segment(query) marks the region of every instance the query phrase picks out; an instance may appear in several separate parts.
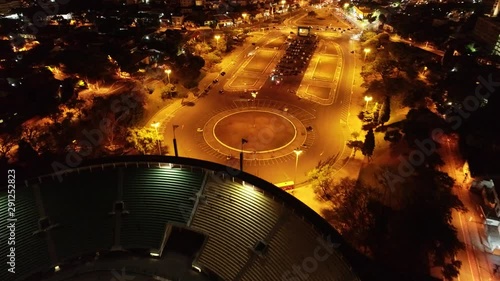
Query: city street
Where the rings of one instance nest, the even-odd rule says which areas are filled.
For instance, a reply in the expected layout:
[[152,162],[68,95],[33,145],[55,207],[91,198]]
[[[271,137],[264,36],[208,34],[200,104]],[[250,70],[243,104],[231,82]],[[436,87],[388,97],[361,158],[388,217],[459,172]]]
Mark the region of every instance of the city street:
[[468,210],[466,213],[453,212],[453,225],[457,228],[457,232],[459,240],[465,243],[465,250],[458,253],[456,258],[462,261],[462,266],[460,270],[460,274],[457,280],[462,281],[481,281],[500,280],[498,275],[495,276],[493,272],[495,264],[500,264],[500,257],[492,254],[489,248],[485,233],[485,228],[482,215],[472,197],[475,196],[469,190],[462,169],[462,163],[458,157],[458,147],[455,141],[449,141],[443,145],[441,153],[444,161],[447,165],[443,167],[443,171],[447,172],[450,176],[456,180],[455,193],[463,203]]

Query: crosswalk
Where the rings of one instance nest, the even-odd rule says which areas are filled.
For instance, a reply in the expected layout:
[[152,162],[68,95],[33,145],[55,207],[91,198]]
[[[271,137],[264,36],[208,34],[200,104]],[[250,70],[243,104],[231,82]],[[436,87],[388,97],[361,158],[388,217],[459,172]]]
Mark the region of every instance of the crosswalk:
[[[278,110],[283,112],[283,115],[291,115],[300,121],[305,127],[312,126],[312,123],[315,118],[314,114],[296,106],[295,106],[278,101],[265,99],[250,100],[246,99],[237,99],[233,101],[232,105],[216,109],[209,113],[210,117],[226,111],[233,111],[239,109],[256,109],[254,108],[265,109]],[[229,155],[227,151],[222,151],[212,147],[207,143],[202,134],[196,134],[196,143],[198,147],[208,159],[215,160],[228,166],[239,167],[239,153],[234,152]],[[267,159],[257,159],[259,155],[245,153],[244,158],[244,166],[261,166],[276,165],[294,160],[295,156],[292,150],[289,154],[273,156]],[[314,144],[315,138],[315,132],[312,130],[306,132],[305,141],[301,148],[306,150]]]

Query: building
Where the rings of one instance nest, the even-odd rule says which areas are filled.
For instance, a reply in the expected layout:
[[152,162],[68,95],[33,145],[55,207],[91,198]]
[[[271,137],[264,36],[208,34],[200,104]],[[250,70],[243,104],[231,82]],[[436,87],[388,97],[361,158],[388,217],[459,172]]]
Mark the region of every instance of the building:
[[487,12],[486,16],[487,15],[490,17],[497,17],[499,12],[500,6],[500,0],[482,0],[482,3],[485,9]]
[[7,15],[13,9],[19,8],[22,7],[22,4],[20,0],[13,0],[15,1],[9,0],[0,0],[0,15]]
[[488,53],[496,56],[500,56],[500,18],[496,17],[497,18],[483,17],[479,17],[474,28],[473,34],[476,39],[479,43],[483,44]]
[[[247,173],[214,163],[190,158],[159,156],[125,156],[91,161],[76,168],[63,169],[30,179],[16,177],[15,201],[16,213],[24,220],[15,227],[15,279],[9,270],[0,271],[0,280],[110,280],[134,273],[134,280],[175,280],[204,281],[227,280],[258,281],[279,280],[299,280],[324,281],[356,281],[430,280],[425,278],[414,279],[404,275],[395,276],[351,248],[328,222],[297,199],[274,185]],[[0,193],[0,204],[7,206],[11,194],[6,187]],[[9,230],[7,208],[1,215],[0,227]],[[8,256],[12,251],[8,243],[2,243],[1,250]]]
[[500,250],[500,202],[499,198],[500,192],[500,186],[496,185],[494,181],[490,179],[486,180],[482,179],[472,181],[471,190],[478,193],[481,199],[479,207],[482,213],[489,250],[492,252],[496,250]]
[[356,18],[361,20],[366,19],[372,14],[373,10],[367,7],[357,6],[353,6],[351,12]]
[[181,8],[190,8],[194,6],[195,4],[195,0],[179,0],[179,4]]

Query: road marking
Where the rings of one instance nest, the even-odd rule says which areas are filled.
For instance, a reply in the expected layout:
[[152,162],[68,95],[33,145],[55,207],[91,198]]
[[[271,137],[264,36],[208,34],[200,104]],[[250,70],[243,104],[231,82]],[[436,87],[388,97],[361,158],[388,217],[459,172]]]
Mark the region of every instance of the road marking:
[[[467,258],[469,262],[469,266],[471,274],[472,280],[475,281],[474,274],[472,267],[472,265],[468,248],[467,249],[467,243],[464,242],[466,245],[465,244],[465,249],[467,256]],[[462,217],[460,213],[458,213],[460,224],[462,229],[462,233],[464,237],[464,240],[466,240],[467,240],[466,237],[467,237],[465,231],[462,220]]]

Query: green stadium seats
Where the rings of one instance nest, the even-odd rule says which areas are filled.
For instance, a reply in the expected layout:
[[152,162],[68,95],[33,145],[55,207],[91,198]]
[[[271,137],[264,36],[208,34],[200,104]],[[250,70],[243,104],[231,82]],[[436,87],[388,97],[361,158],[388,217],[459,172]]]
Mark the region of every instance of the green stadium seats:
[[68,174],[61,183],[57,179],[44,181],[40,184],[40,190],[46,213],[51,222],[58,225],[50,231],[54,242],[59,261],[86,253],[110,249],[113,244],[113,232],[114,220],[110,213],[117,195],[117,186],[118,178],[116,169],[105,169],[107,170],[86,171]]
[[9,273],[4,265],[3,269],[0,274],[0,280],[13,280],[13,277],[18,278],[28,275],[33,271],[46,270],[52,264],[49,255],[47,242],[43,234],[33,235],[38,229],[38,221],[39,217],[35,197],[31,189],[18,184],[15,195],[15,217],[17,220],[15,223],[15,245],[10,246],[7,243],[9,232],[7,229],[7,221],[8,217],[7,202],[8,201],[7,192],[2,192],[0,196],[0,206],[2,206],[0,213],[0,218],[1,236],[2,242],[0,247],[4,260],[10,251],[9,247],[15,247],[15,274]]
[[243,186],[239,183],[229,181],[220,180],[214,176],[207,181],[204,192],[206,196],[205,203],[199,205],[191,226],[208,234],[208,241],[200,257],[198,262],[210,269],[226,280],[233,280],[252,254],[252,248],[258,241],[266,238],[278,220],[281,213],[281,205],[257,191],[253,187]]
[[201,187],[204,173],[176,169],[154,168],[127,168],[124,173],[123,200],[125,204],[125,208],[130,214],[123,216],[121,241],[123,248],[145,248],[158,249],[162,241],[165,229],[166,223],[177,223],[185,225],[188,221],[194,205],[194,200],[192,200]]

